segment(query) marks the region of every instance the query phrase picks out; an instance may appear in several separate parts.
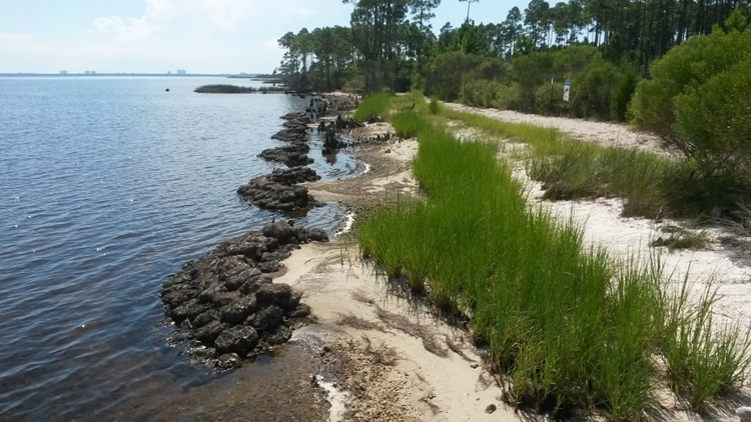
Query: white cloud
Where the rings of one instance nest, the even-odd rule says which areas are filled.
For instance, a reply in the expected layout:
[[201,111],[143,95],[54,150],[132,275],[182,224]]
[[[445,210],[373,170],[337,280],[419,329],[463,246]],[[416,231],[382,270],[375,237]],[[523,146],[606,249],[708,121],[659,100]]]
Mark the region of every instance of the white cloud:
[[163,13],[168,12],[169,10],[174,8],[174,0],[145,0],[146,6],[146,12],[148,16],[156,16]]
[[115,41],[123,42],[134,41],[140,41],[149,39],[152,35],[158,31],[159,29],[151,20],[148,16],[139,19],[135,18],[131,18],[124,20],[118,16],[96,18],[94,21],[94,26],[97,32],[112,36]]
[[283,52],[278,46],[277,39],[287,31],[297,32],[304,26],[311,30],[315,27],[348,23],[350,7],[338,0],[143,0],[140,13],[130,16],[117,13],[91,18],[88,31],[81,35],[81,28],[72,28],[67,33],[37,32],[30,36],[0,32],[0,72],[55,72],[59,69],[67,69],[74,72],[86,69],[94,69],[100,72],[158,72],[180,68],[201,73],[240,72],[267,72],[279,65]]
[[21,34],[17,35],[9,34],[5,32],[0,32],[0,46],[17,46],[26,44],[32,40],[31,36]]
[[240,24],[254,16],[255,6],[255,1],[252,2],[239,0],[199,0],[199,6],[209,12],[212,19],[222,30],[231,30],[237,28]]

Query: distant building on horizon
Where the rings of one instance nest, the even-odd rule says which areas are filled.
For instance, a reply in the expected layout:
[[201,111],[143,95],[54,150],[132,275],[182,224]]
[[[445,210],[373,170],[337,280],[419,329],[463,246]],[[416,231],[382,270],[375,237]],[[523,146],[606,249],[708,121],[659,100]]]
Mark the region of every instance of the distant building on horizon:
[[68,71],[66,70],[61,70],[59,71],[60,75],[67,75],[68,73]]
[[167,74],[170,75],[173,73],[170,71],[168,71]]
[[184,70],[178,69],[177,72],[178,75],[186,75],[186,70]]
[[89,72],[88,70],[84,72],[85,75],[89,75],[90,74],[90,70]]
[[89,74],[95,75],[97,72],[95,70],[93,70],[89,72],[91,73]]

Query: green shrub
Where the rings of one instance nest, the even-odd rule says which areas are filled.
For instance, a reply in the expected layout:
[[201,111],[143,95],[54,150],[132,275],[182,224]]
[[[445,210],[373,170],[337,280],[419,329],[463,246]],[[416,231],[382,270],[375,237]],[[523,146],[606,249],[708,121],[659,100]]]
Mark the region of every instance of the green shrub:
[[614,120],[624,121],[628,110],[628,106],[635,91],[639,78],[637,70],[633,65],[625,64],[621,66],[620,71],[616,77],[615,86],[612,93],[610,103],[610,118]]
[[460,92],[460,99],[462,103],[478,107],[488,108],[493,106],[498,103],[498,94],[502,91],[503,84],[496,81],[480,79],[467,79],[462,85]]
[[674,128],[678,135],[690,141],[695,150],[694,157],[701,168],[719,171],[726,169],[736,169],[751,170],[751,95],[751,59],[748,59],[714,76],[699,87],[689,87],[674,99],[676,120]]
[[537,90],[535,94],[536,113],[544,115],[560,115],[562,111],[566,108],[566,104],[563,100],[564,84],[562,81],[555,81],[552,87],[549,83],[541,85]]
[[496,102],[492,105],[498,109],[519,110],[522,99],[522,92],[521,87],[517,82],[513,82],[509,85],[502,84],[497,87]]
[[732,67],[751,56],[751,31],[740,33],[735,31],[728,33],[717,31],[709,35],[699,35],[692,37],[683,43],[670,49],[664,56],[653,63],[651,69],[652,78],[643,80],[638,83],[629,111],[632,121],[636,126],[669,138],[675,135],[672,127],[675,122],[674,107],[675,97],[686,92],[687,88],[698,88],[714,76]]
[[688,205],[702,207],[705,213],[717,206],[732,210],[751,201],[751,103],[751,78],[748,70],[751,63],[751,31],[725,33],[718,30],[710,35],[693,37],[681,45],[673,48],[662,58],[653,64],[653,79],[639,81],[629,111],[636,126],[653,131],[682,151],[688,160],[687,165],[690,170],[688,176],[676,182],[683,187],[677,191]]

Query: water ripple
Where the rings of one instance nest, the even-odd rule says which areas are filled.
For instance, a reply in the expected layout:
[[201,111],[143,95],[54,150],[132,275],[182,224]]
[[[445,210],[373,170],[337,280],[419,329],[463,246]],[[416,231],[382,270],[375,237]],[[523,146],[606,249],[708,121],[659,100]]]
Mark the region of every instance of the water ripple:
[[[261,150],[281,144],[269,137],[281,128],[280,116],[301,107],[304,100],[284,95],[199,96],[191,91],[198,85],[225,81],[188,78],[0,78],[0,321],[0,419],[29,420],[109,419],[134,407],[157,408],[165,400],[184,393],[183,389],[208,382],[215,376],[204,368],[193,367],[164,341],[172,329],[158,325],[164,316],[156,291],[168,275],[178,271],[183,261],[195,258],[230,237],[261,227],[279,215],[257,209],[236,198],[235,187],[274,168],[256,157]],[[321,137],[311,134],[313,166],[324,180],[335,180],[360,171],[355,160],[343,154],[323,155]],[[334,232],[345,216],[337,204],[311,210],[300,223]],[[163,92],[168,83],[171,93]]]

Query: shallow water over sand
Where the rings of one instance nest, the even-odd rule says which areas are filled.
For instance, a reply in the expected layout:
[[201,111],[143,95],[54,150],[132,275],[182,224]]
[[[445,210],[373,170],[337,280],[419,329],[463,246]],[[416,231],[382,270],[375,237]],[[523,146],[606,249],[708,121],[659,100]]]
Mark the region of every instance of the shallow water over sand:
[[[59,420],[153,419],[157,414],[166,419],[206,416],[205,410],[220,406],[231,419],[233,408],[274,413],[284,402],[269,402],[269,396],[246,394],[241,397],[226,393],[239,383],[254,383],[254,391],[281,391],[286,384],[278,369],[306,371],[311,364],[293,344],[282,358],[261,362],[219,377],[208,369],[194,366],[166,341],[173,329],[161,324],[164,312],[156,292],[168,275],[177,271],[183,262],[200,256],[225,239],[260,227],[280,215],[259,210],[236,198],[235,189],[252,178],[270,172],[274,165],[255,157],[261,150],[280,145],[269,137],[282,127],[279,116],[302,108],[305,100],[280,94],[214,95],[192,93],[196,86],[227,81],[219,78],[67,78],[0,78],[0,321],[0,419]],[[358,171],[354,159],[343,155],[323,157],[317,135],[312,135],[313,166],[325,181],[346,177]],[[336,231],[345,213],[338,205],[327,205],[303,216],[299,224]],[[294,419],[292,414],[278,409],[280,420]],[[232,79],[233,84],[252,85],[258,83]]]

